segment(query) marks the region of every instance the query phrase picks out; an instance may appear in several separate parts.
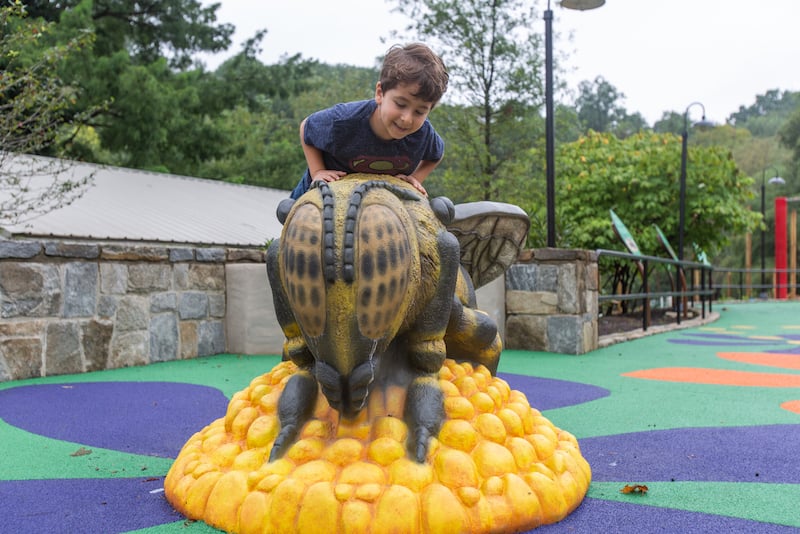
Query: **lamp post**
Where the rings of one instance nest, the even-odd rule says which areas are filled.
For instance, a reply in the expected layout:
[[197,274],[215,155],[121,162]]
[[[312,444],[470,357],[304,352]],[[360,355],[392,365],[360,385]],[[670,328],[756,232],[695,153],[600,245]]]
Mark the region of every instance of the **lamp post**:
[[[555,199],[555,149],[553,77],[552,28],[553,13],[551,9],[550,0],[548,0],[546,10],[544,14],[545,26],[545,68],[546,72],[545,87],[546,150],[546,204],[547,226],[547,246],[552,248],[556,246]],[[561,0],[560,5],[564,8],[579,10],[587,10],[597,8],[604,4],[606,0]]]
[[[678,246],[678,259],[682,262],[684,258],[684,245],[686,198],[686,182],[688,151],[688,124],[689,112],[692,107],[696,105],[701,107],[702,111],[702,119],[694,126],[707,127],[714,125],[705,118],[705,109],[702,103],[698,102],[692,102],[686,109],[683,116],[684,121],[682,139],[680,181],[679,202],[679,223]],[[685,313],[684,304],[684,298],[681,294],[677,301],[677,319],[680,324],[681,313]],[[677,267],[677,280],[684,280],[683,271],[683,265],[679,263]],[[686,289],[682,286],[681,291]]]
[[[780,185],[785,185],[785,180],[778,175],[778,170],[773,166],[767,167],[775,171],[775,176],[766,181],[766,167],[762,172],[761,195],[761,212],[763,224],[766,224],[765,211],[765,183]],[[761,287],[760,298],[766,298],[767,294],[766,286],[765,265],[765,229],[762,225],[761,236],[761,248],[760,252],[761,258]]]
[[702,116],[701,121],[695,123],[695,126],[704,127],[714,126],[711,122],[706,120],[705,113],[705,109],[702,103],[698,102],[692,102],[686,109],[683,117],[684,121],[682,137],[681,165],[680,176],[679,211],[678,257],[681,262],[683,260],[685,224],[686,182],[688,147],[688,122],[689,112],[692,107],[696,105],[700,106],[702,110]]

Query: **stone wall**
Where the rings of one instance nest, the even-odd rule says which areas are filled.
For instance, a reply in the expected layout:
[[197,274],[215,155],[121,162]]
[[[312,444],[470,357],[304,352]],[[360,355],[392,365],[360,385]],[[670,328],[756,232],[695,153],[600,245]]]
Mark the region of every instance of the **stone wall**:
[[227,347],[225,330],[226,302],[225,268],[227,264],[254,262],[264,264],[261,250],[153,246],[125,244],[72,243],[51,241],[0,241],[0,381],[91,371],[188,358],[225,352]]
[[594,252],[582,250],[570,250],[546,248],[526,251],[517,263],[506,272],[506,348],[570,354],[583,354],[598,348],[598,284],[597,257]]
[[[276,321],[262,250],[34,241],[0,241],[0,381],[101,370],[229,352],[247,354],[280,354],[284,337]],[[505,348],[573,354],[586,353],[598,347],[597,312],[597,258],[593,252],[555,249],[526,251],[502,278],[478,290],[478,307],[492,316],[498,324]]]

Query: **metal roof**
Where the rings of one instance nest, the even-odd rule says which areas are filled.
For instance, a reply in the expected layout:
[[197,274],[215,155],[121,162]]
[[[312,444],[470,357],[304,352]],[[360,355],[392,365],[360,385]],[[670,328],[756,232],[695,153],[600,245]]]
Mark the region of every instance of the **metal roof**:
[[[4,174],[18,173],[34,184],[49,184],[53,179],[78,181],[91,174],[92,183],[81,196],[71,204],[54,210],[23,223],[7,224],[0,220],[0,229],[14,238],[52,238],[87,240],[136,241],[253,247],[263,246],[267,240],[279,237],[282,227],[276,216],[277,204],[290,195],[287,191],[160,173],[23,155],[10,157],[6,152],[0,172]],[[63,171],[48,174],[39,170],[52,166],[53,161],[61,164]],[[12,192],[0,190],[0,201],[6,200]]]

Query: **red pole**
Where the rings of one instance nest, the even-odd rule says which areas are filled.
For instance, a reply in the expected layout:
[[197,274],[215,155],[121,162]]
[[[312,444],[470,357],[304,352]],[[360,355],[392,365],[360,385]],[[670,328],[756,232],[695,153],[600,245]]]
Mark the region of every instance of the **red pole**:
[[775,202],[775,265],[776,287],[776,297],[779,299],[787,299],[787,197],[776,197]]

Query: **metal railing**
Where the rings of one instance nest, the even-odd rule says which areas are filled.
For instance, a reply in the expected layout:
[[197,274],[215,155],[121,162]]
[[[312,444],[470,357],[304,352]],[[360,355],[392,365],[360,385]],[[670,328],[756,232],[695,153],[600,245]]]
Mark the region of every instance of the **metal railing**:
[[[736,300],[748,300],[752,298],[773,298],[777,296],[778,290],[782,288],[786,289],[787,298],[796,298],[798,294],[797,278],[800,270],[796,269],[752,269],[715,267],[713,273],[714,284],[717,299]],[[785,274],[787,283],[783,284],[778,282],[778,273]]]
[[[680,324],[681,318],[688,310],[687,302],[693,305],[695,297],[700,298],[702,319],[706,317],[706,306],[708,306],[708,312],[712,312],[712,302],[715,292],[712,279],[713,267],[703,263],[675,260],[667,258],[633,254],[617,251],[601,249],[596,251],[598,256],[598,267],[601,257],[610,257],[629,261],[637,267],[642,280],[640,292],[598,294],[598,303],[613,301],[640,301],[642,305],[642,327],[645,331],[650,325],[651,300],[670,298],[675,305],[677,323]],[[661,265],[675,270],[675,283],[670,291],[662,290],[650,291],[651,271],[650,266]],[[602,287],[600,283],[600,269],[598,268],[598,287]],[[684,280],[690,281],[687,285]],[[697,277],[698,283],[694,283]],[[699,272],[699,276],[694,275]]]

